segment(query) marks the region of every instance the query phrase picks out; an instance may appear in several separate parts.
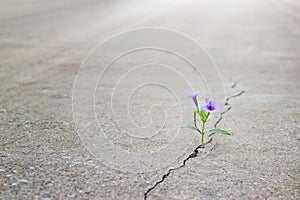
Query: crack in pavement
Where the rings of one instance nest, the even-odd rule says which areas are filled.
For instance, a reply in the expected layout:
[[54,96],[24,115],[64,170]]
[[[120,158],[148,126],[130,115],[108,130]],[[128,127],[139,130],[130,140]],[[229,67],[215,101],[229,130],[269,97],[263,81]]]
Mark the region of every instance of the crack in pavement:
[[[167,173],[163,174],[162,178],[158,181],[152,186],[144,193],[144,200],[146,200],[148,196],[149,193],[157,187],[160,183],[164,182],[166,178],[170,175],[171,172],[179,169],[185,166],[187,161],[192,158],[194,158],[198,156],[199,149],[204,147],[206,144],[211,143],[213,138],[209,138],[211,139],[203,145],[201,145],[197,146],[193,152],[194,153],[189,154],[189,156],[185,159],[183,161],[181,165],[177,167],[173,168],[170,168]],[[240,96],[246,92],[243,90],[238,93],[227,98],[224,105],[227,106],[229,106],[225,111],[221,112],[219,119],[216,122],[214,126],[214,128],[216,128],[223,118],[223,114],[224,116],[228,111],[232,109],[232,108],[229,104],[229,100]],[[235,81],[231,87],[232,89],[236,87],[237,83]],[[213,146],[209,152],[213,151],[215,146],[214,144]],[[211,133],[211,134],[207,136],[210,137],[216,133]],[[209,154],[207,153],[204,157]]]
[[235,88],[237,84],[238,83],[234,81],[232,86],[231,87],[231,88]]
[[[158,181],[144,193],[144,199],[146,200],[148,196],[149,192],[150,192],[154,189],[161,183],[169,176],[171,172],[179,169],[185,166],[187,161],[192,158],[197,157],[198,153],[198,149],[203,148],[204,148],[205,145],[211,142],[212,142],[212,138],[210,138],[210,140],[202,145],[197,146],[193,152],[193,153],[190,154],[187,158],[183,160],[183,163],[179,166],[178,167],[169,169],[168,172],[163,175],[161,180]],[[213,150],[213,148],[210,149]]]
[[[232,109],[232,107],[228,105],[230,104],[228,103],[230,99],[241,96],[244,92],[245,94],[245,91],[243,90],[238,93],[234,95],[227,98],[226,99],[225,104],[223,105],[228,106],[229,106],[225,111],[221,112],[219,119],[217,120],[214,126],[215,129],[219,123],[220,123],[223,118],[223,114],[224,116],[228,111]],[[212,133],[208,136],[210,137],[216,133]]]

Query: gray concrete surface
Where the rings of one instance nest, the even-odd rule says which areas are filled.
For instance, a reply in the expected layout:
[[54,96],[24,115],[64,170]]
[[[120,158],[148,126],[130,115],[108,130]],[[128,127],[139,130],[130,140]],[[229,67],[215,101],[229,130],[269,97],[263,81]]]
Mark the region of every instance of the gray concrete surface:
[[[230,99],[231,110],[225,114],[224,127],[233,133],[230,137],[215,136],[214,140],[215,148],[207,155],[200,152],[198,157],[189,159],[184,167],[173,171],[159,184],[147,194],[148,199],[299,199],[299,181],[300,81],[300,3],[295,0],[278,1],[274,0],[178,1],[159,1],[143,2],[135,0],[117,1],[74,1],[0,0],[0,155],[0,199],[143,199],[145,192],[159,181],[169,171],[170,166],[156,171],[134,174],[112,169],[101,163],[90,154],[76,133],[72,110],[72,90],[74,81],[81,62],[95,45],[116,33],[134,28],[153,26],[173,29],[187,34],[206,47],[219,67],[229,96],[244,89],[244,95]],[[173,167],[179,166],[198,144],[194,143],[177,161]],[[167,97],[160,93],[155,100],[169,101]],[[170,80],[177,89],[182,83]],[[234,81],[238,84],[234,89],[230,87]],[[181,72],[189,72],[184,68]]]

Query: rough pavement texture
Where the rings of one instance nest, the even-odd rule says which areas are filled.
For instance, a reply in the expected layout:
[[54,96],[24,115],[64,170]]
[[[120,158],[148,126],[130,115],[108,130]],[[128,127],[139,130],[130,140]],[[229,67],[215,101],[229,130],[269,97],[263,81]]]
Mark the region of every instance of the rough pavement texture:
[[[230,137],[216,136],[216,146],[208,155],[189,159],[184,167],[174,171],[161,183],[148,193],[148,199],[299,199],[299,177],[300,85],[300,11],[300,3],[292,0],[277,1],[273,0],[219,1],[177,1],[167,2],[153,1],[146,3],[135,1],[83,1],[79,0],[62,2],[29,0],[25,3],[9,0],[1,0],[0,25],[0,181],[0,199],[144,199],[144,193],[156,183],[169,169],[143,174],[133,174],[117,171],[104,166],[92,157],[85,148],[76,133],[72,116],[72,88],[75,76],[82,60],[94,46],[113,34],[132,28],[144,26],[159,26],[174,29],[189,35],[206,47],[220,68],[225,82],[227,86],[236,81],[236,89],[246,91],[243,95],[230,100],[231,110],[226,113],[225,128],[234,134]],[[228,94],[235,94],[228,86]],[[186,158],[182,157],[178,165]]]

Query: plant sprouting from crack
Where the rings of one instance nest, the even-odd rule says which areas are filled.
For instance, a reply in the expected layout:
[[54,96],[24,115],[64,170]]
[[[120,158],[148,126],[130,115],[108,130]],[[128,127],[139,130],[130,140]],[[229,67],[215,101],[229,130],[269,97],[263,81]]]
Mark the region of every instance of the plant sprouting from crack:
[[[162,178],[158,181],[152,186],[144,193],[144,199],[146,200],[150,192],[155,189],[158,185],[165,181],[165,180],[171,173],[171,172],[179,169],[185,166],[187,161],[190,159],[197,157],[198,153],[198,149],[203,148],[205,144],[207,144],[211,142],[213,138],[209,138],[211,139],[202,145],[197,146],[193,152],[185,159],[183,161],[181,165],[177,167],[173,168],[171,168],[166,172],[168,173],[163,174]],[[243,90],[238,93],[234,95],[227,98],[226,97],[225,106],[229,106],[226,110],[220,113],[220,117],[214,125],[214,128],[216,128],[223,118],[224,115],[232,108],[229,104],[229,100],[240,96],[246,92]],[[199,93],[198,91],[198,94],[194,93],[194,95],[189,95],[189,97],[193,98],[194,103],[197,105],[198,105],[197,96]],[[235,88],[237,84],[235,81],[234,83],[231,87],[231,88]],[[209,137],[216,133],[214,132],[212,132],[209,136]],[[209,150],[213,151],[215,146]]]
[[[182,127],[184,128],[188,128],[193,130],[199,133],[201,137],[201,141],[200,145],[204,147],[204,140],[206,131],[205,130],[205,125],[209,118],[210,114],[217,112],[221,110],[221,108],[217,101],[214,99],[205,98],[205,104],[201,106],[201,109],[199,109],[199,105],[197,97],[198,96],[200,92],[195,92],[190,94],[186,97],[191,97],[196,107],[193,116],[194,125],[189,125]],[[230,135],[230,133],[224,130],[220,129],[212,129],[207,131],[207,133],[217,133],[226,135]],[[198,117],[200,117],[201,121],[201,128],[198,127],[198,121],[199,123]]]

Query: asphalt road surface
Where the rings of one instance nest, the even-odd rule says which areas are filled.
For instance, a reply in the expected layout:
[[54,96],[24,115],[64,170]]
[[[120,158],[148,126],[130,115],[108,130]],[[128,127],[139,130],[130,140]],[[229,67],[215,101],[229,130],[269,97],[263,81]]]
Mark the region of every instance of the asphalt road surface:
[[[299,199],[300,169],[299,154],[300,108],[300,2],[295,0],[214,0],[188,1],[180,0],[170,1],[104,0],[100,1],[90,0],[43,1],[33,0],[18,1],[14,0],[0,0],[0,199],[200,199]],[[232,132],[231,136],[215,135],[205,138],[213,140],[202,149],[198,149],[197,157],[192,154],[199,143],[199,138],[193,131],[179,128],[192,122],[193,103],[184,95],[199,89],[201,102],[208,95],[218,98],[223,106],[223,114],[218,113],[208,126],[222,128]]]

